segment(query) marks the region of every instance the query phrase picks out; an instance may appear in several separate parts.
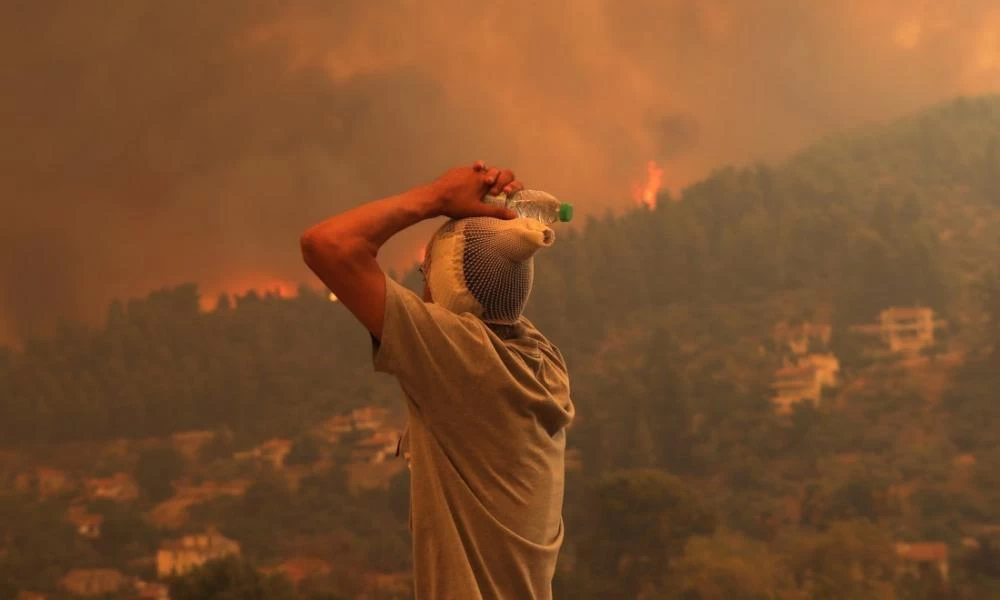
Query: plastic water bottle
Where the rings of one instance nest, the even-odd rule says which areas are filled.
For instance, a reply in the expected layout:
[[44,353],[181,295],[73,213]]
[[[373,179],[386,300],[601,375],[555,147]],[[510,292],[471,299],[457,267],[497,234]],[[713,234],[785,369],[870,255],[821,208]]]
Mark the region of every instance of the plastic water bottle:
[[503,193],[496,196],[486,195],[484,202],[503,206],[514,211],[521,217],[534,218],[546,224],[557,222],[568,222],[572,219],[573,205],[561,202],[549,193],[537,190],[521,190],[509,196]]

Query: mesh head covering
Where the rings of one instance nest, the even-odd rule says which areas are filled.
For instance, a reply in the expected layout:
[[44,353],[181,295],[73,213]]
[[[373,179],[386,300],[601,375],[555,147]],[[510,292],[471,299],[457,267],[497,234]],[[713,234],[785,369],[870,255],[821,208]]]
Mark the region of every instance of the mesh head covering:
[[447,222],[433,235],[427,249],[422,267],[434,302],[458,314],[470,312],[488,324],[511,325],[517,323],[530,294],[533,278],[533,255],[541,248],[550,246],[554,241],[554,231],[538,220],[529,218],[506,220],[487,217],[474,217]]

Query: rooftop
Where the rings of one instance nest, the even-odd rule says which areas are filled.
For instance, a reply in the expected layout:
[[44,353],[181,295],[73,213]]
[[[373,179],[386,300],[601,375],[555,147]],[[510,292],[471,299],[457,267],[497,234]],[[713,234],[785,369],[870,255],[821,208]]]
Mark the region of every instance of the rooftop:
[[788,366],[776,370],[774,374],[776,379],[792,379],[813,377],[817,371],[817,366],[810,364],[809,365],[797,366]]
[[897,542],[895,546],[897,555],[904,560],[919,562],[936,562],[948,560],[948,547],[945,543],[939,542]]
[[163,541],[160,545],[160,550],[176,551],[177,550],[206,549],[237,545],[235,540],[230,539],[215,531],[209,531],[204,533],[188,535],[181,538],[177,538]]
[[922,318],[933,314],[933,309],[925,307],[891,307],[882,311],[881,315],[887,318]]

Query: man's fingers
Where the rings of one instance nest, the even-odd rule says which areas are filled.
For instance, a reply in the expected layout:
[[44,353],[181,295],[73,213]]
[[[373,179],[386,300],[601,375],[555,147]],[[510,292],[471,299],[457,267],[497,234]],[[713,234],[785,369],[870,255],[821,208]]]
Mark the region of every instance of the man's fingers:
[[490,188],[490,193],[495,195],[494,187],[500,175],[500,170],[495,168],[490,168],[485,171],[482,177],[483,183]]
[[474,172],[479,173],[483,185],[487,187],[489,195],[496,196],[502,193],[510,194],[525,188],[522,183],[517,180],[515,174],[509,169],[503,169],[485,166],[484,161],[476,161],[473,166]]
[[516,179],[503,187],[502,191],[508,195],[513,194],[520,191],[524,189],[523,183]]
[[515,181],[515,174],[509,169],[501,169],[496,180],[493,184],[491,191],[491,195],[497,195],[512,182]]

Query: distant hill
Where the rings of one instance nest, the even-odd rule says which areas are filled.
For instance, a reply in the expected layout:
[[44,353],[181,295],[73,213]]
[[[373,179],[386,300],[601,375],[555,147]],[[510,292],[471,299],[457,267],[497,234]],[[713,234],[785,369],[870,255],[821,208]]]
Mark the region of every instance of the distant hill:
[[[885,306],[924,304],[954,319],[971,306],[966,290],[1000,253],[1000,96],[954,101],[888,125],[830,137],[780,165],[720,169],[674,198],[661,196],[655,210],[637,209],[619,216],[589,219],[582,228],[561,233],[558,243],[538,257],[535,291],[527,313],[572,359],[582,361],[630,329],[668,325],[682,341],[713,347],[721,360],[735,339],[760,339],[777,319],[821,314],[840,324],[871,320]],[[37,442],[164,434],[173,430],[227,426],[253,437],[288,433],[320,416],[370,402],[395,403],[393,382],[370,373],[367,336],[341,307],[304,288],[299,299],[247,295],[208,314],[199,311],[196,287],[183,286],[110,306],[106,326],[96,331],[64,325],[54,338],[30,342],[24,352],[0,354],[0,415],[0,437],[11,442]],[[413,272],[404,278],[416,288]]]
[[[654,211],[637,210],[623,217],[589,221],[582,235],[568,237],[538,259],[539,282],[533,309],[555,324],[567,313],[577,318],[601,306],[599,322],[642,305],[665,305],[678,300],[718,301],[748,300],[791,291],[806,291],[844,322],[872,319],[886,305],[926,304],[949,314],[959,309],[960,286],[979,276],[1000,252],[1000,96],[957,100],[891,124],[830,137],[778,166],[726,167],[684,190],[679,198],[661,197]],[[561,297],[557,290],[565,288],[571,292]]]

